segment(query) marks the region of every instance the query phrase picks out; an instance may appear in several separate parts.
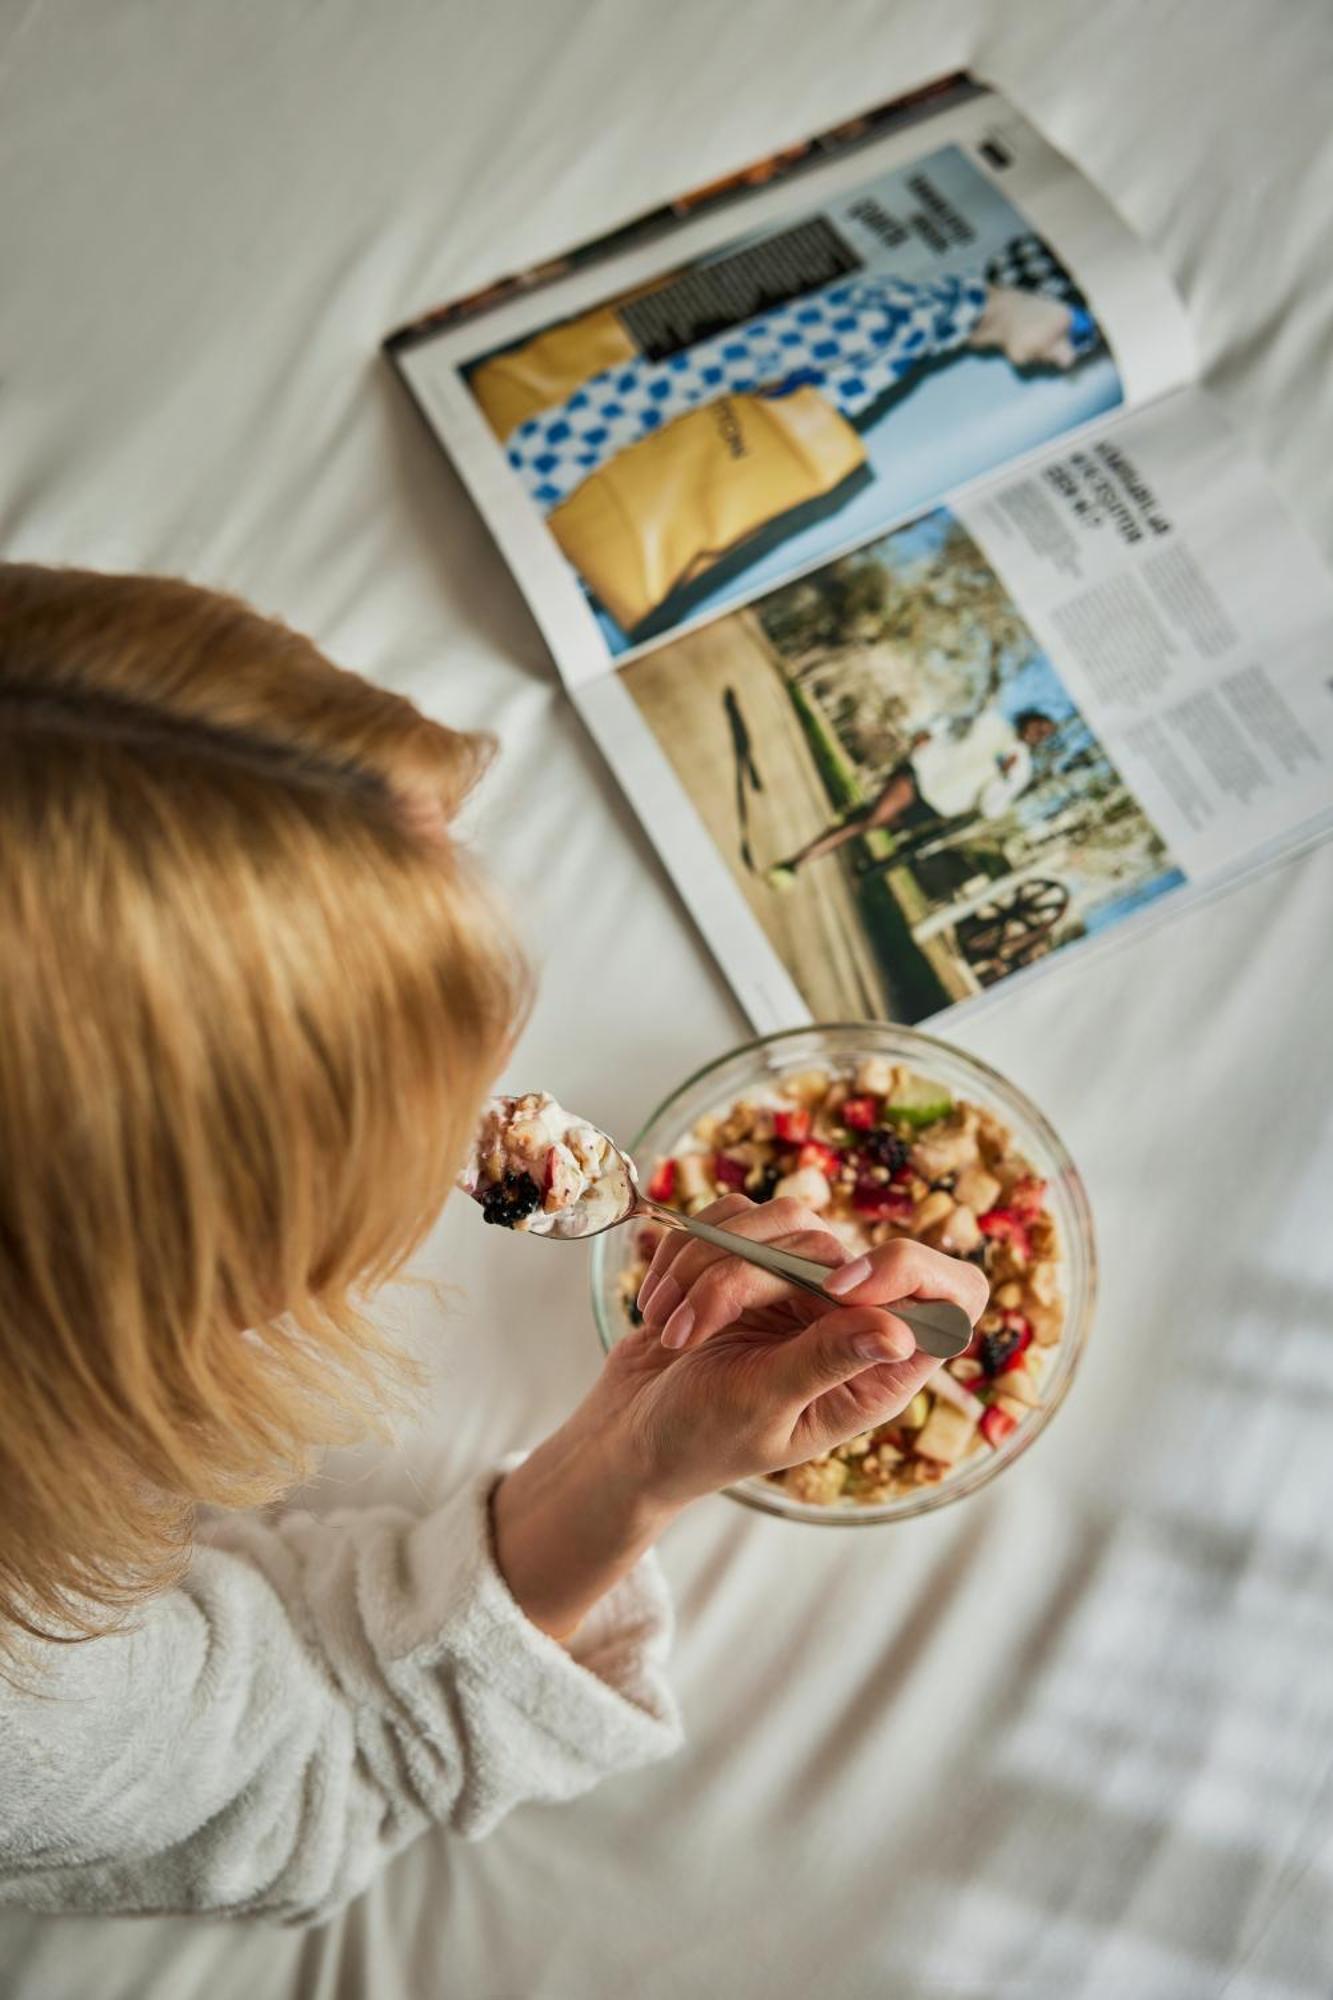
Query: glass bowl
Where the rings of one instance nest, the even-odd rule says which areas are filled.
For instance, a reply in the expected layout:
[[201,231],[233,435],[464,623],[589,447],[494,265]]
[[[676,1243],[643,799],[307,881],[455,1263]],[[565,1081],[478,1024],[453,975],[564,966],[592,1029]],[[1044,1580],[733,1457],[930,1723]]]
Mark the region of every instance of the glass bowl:
[[[765,1036],[722,1056],[688,1078],[655,1110],[631,1145],[636,1161],[647,1175],[656,1158],[674,1153],[702,1115],[726,1110],[737,1098],[775,1083],[788,1073],[823,1066],[845,1070],[869,1055],[881,1055],[949,1088],[951,1093],[991,1111],[1009,1127],[1017,1145],[1048,1185],[1048,1204],[1059,1229],[1061,1277],[1067,1303],[1065,1329],[1043,1384],[1044,1403],[995,1450],[968,1458],[937,1483],[879,1503],[819,1505],[803,1501],[758,1476],[728,1489],[730,1497],[766,1513],[823,1526],[864,1526],[905,1520],[962,1499],[988,1484],[1025,1452],[1049,1423],[1069,1390],[1090,1330],[1096,1294],[1096,1255],[1090,1210],[1082,1182],[1060,1139],[1036,1107],[1010,1082],[976,1058],[919,1031],[876,1023],[850,1023],[794,1029]],[[630,1329],[618,1281],[635,1254],[635,1229],[630,1225],[601,1234],[592,1244],[593,1309],[600,1339],[607,1350]]]

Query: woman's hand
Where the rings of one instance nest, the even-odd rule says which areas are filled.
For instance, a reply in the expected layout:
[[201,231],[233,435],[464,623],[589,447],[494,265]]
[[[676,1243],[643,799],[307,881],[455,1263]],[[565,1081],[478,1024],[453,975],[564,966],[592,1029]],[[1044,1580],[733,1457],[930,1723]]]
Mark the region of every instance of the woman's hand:
[[892,1242],[849,1264],[845,1248],[814,1213],[787,1199],[757,1207],[734,1195],[707,1209],[704,1219],[838,1268],[828,1282],[839,1303],[826,1303],[735,1257],[674,1232],[660,1242],[640,1293],[644,1325],[614,1349],[605,1375],[621,1398],[653,1491],[680,1503],[743,1478],[801,1463],[898,1414],[939,1364],[916,1349],[912,1333],[885,1308],[905,1298],[954,1300],[975,1323],[989,1294],[979,1269],[906,1239]]
[[983,311],[971,334],[969,344],[976,348],[999,348],[1016,368],[1042,364],[1067,370],[1077,359],[1072,338],[1073,316],[1070,306],[1055,298],[1014,287],[991,286]]
[[500,1485],[494,1503],[497,1559],[515,1597],[533,1619],[559,1638],[567,1635],[687,1502],[754,1474],[774,1471],[823,1453],[900,1412],[939,1364],[916,1350],[910,1331],[884,1308],[903,1298],[948,1299],[961,1305],[975,1323],[985,1305],[989,1287],[977,1268],[910,1241],[893,1242],[848,1265],[844,1247],[813,1213],[786,1199],[759,1206],[733,1195],[707,1209],[705,1219],[840,1268],[829,1281],[840,1302],[826,1304],[741,1260],[675,1232],[660,1243],[642,1290],[644,1324],[615,1345],[597,1383],[568,1422]]

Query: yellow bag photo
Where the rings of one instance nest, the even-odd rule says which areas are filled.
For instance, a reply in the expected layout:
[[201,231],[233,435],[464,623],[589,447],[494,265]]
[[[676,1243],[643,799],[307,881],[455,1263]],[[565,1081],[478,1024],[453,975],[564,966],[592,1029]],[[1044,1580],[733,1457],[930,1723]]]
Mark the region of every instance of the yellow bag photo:
[[[813,388],[805,387],[777,399],[733,394],[686,413],[617,454],[549,514],[547,523],[563,552],[590,589],[627,633],[641,624],[674,592],[703,577],[721,558],[796,511],[827,500],[866,467],[866,449],[858,432]],[[805,523],[793,518],[788,532]]]
[[636,359],[639,351],[614,311],[607,306],[558,325],[522,345],[487,360],[471,372],[468,384],[493,432],[503,442],[518,425],[534,415],[563,402],[569,394],[603,370]]

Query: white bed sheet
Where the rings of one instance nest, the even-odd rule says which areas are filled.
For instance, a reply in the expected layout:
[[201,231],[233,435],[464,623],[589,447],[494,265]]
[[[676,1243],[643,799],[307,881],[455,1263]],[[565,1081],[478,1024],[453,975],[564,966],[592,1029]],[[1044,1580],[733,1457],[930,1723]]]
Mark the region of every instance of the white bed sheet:
[[[12,2000],[237,2000],[447,1994],[482,2000],[986,1996],[1060,2000],[1312,2000],[1333,1990],[1333,1233],[1329,949],[1333,855],[1327,848],[1101,960],[1003,1000],[965,1036],[1045,1105],[1086,1171],[1101,1232],[1104,1302],[1080,1384],[1049,1438],[991,1495],[900,1531],[791,1529],[716,1500],[676,1527],[663,1549],[682,1615],[676,1672],[691,1739],[681,1758],[565,1808],[522,1810],[480,1847],[424,1839],[343,1919],[318,1934],[209,1923],[0,1922],[0,1989]],[[410,313],[957,63],[987,72],[1095,177],[1166,261],[1189,304],[1210,381],[1327,555],[1333,556],[1333,15],[1321,0],[1006,5],[604,0],[378,0],[0,0],[0,503],[7,554],[184,573],[237,590],[452,721],[496,726],[507,752],[478,825],[546,970],[521,1069],[619,1131],[743,1024],[556,686],[532,624],[462,492],[375,356],[379,334]],[[418,1438],[396,1463],[340,1467],[325,1496],[451,1480],[557,1419],[596,1366],[580,1254],[491,1239],[464,1213],[445,1220],[427,1262],[464,1287],[452,1310],[404,1306],[441,1354],[441,1384]]]

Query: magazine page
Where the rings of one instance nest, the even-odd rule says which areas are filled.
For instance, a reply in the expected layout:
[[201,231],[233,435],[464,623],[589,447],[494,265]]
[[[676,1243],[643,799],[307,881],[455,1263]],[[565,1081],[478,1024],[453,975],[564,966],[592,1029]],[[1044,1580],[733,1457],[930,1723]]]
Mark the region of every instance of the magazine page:
[[634,658],[575,697],[757,1027],[866,1016],[913,1022],[992,993],[1011,978],[1091,947],[1138,913],[1164,912],[1330,830],[1333,812],[1333,582],[1207,397],[1190,390],[1061,445],[661,648]]
[[888,107],[688,198],[599,244],[402,330],[387,343],[393,360],[460,469],[527,596],[571,685],[826,561],[1001,465],[1013,462],[1123,405],[1137,406],[1190,378],[1192,359],[1184,316],[1161,272],[1099,193],[998,95],[964,80],[912,107]]

